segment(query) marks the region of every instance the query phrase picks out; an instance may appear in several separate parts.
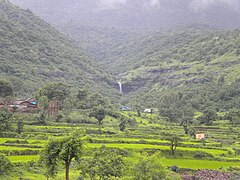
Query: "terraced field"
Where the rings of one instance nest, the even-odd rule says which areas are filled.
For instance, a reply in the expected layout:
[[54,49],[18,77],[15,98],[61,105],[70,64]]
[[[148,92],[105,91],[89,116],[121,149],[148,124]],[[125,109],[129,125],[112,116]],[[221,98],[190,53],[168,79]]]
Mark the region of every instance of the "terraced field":
[[[137,124],[133,126],[128,126],[124,132],[118,129],[118,120],[108,116],[104,121],[101,134],[99,134],[98,127],[97,125],[82,124],[70,124],[63,122],[48,122],[48,125],[44,126],[36,126],[26,122],[23,133],[15,138],[11,137],[0,138],[0,151],[7,155],[13,164],[23,163],[38,162],[40,157],[40,153],[50,138],[58,138],[76,130],[84,130],[88,138],[88,143],[84,148],[85,150],[84,157],[91,156],[96,148],[99,148],[104,145],[109,148],[118,148],[128,151],[130,160],[137,153],[144,151],[149,153],[160,152],[163,158],[158,161],[167,167],[176,166],[180,168],[196,170],[199,169],[226,169],[234,167],[240,167],[240,155],[236,153],[234,148],[238,148],[240,142],[235,140],[235,132],[239,132],[240,128],[238,127],[233,127],[231,133],[228,126],[223,127],[218,124],[216,124],[211,127],[206,127],[202,126],[197,128],[197,129],[206,131],[207,137],[203,144],[203,142],[195,139],[184,134],[183,128],[175,124],[170,124],[160,120],[155,124],[148,123],[153,119],[158,117],[145,114],[141,117],[137,117],[135,113],[128,113],[123,114],[137,120]],[[177,134],[181,139],[177,148],[174,156],[172,155],[169,147],[170,143],[167,139],[169,132]],[[235,143],[229,145],[220,138],[216,138],[222,135],[224,138],[226,132],[229,132],[225,139],[229,142],[235,141]],[[26,174],[22,177],[40,178],[41,177],[32,172],[30,174]],[[77,177],[76,173],[73,169],[73,176]],[[61,173],[57,179],[63,177]]]

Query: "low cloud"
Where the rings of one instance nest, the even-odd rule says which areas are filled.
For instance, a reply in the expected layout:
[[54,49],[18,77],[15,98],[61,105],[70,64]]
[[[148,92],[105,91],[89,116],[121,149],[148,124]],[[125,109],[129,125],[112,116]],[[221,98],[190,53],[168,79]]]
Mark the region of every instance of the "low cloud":
[[208,9],[213,7],[213,8],[218,6],[222,6],[230,8],[235,11],[239,11],[240,9],[240,1],[238,0],[192,0],[190,3],[190,7],[195,11],[197,12],[200,11]]
[[160,0],[150,0],[148,3],[150,7],[158,8],[162,7],[161,6]]
[[118,9],[123,7],[132,6],[136,6],[136,12],[140,6],[140,8],[146,8],[146,10],[156,9],[160,9],[162,10],[167,9],[171,9],[173,10],[179,8],[185,8],[189,9],[189,7],[192,11],[199,12],[206,10],[222,7],[225,8],[229,8],[233,10],[231,11],[240,11],[240,0],[96,0],[98,4],[98,10],[114,9]]
[[118,6],[122,6],[126,4],[127,2],[127,0],[100,0],[100,5],[102,9],[114,9],[120,7]]

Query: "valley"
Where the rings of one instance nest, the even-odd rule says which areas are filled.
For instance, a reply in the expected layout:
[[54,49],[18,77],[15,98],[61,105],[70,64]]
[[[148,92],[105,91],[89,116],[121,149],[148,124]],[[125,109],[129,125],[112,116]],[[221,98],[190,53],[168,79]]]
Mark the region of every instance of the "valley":
[[197,179],[208,180],[240,180],[240,33],[239,15],[240,3],[236,1],[203,1],[187,0],[181,3],[175,0],[168,1],[156,0],[88,0],[39,1],[27,0],[0,0],[0,179],[13,180],[18,179],[29,180],[53,179],[60,180],[64,179],[139,180],[193,180]]

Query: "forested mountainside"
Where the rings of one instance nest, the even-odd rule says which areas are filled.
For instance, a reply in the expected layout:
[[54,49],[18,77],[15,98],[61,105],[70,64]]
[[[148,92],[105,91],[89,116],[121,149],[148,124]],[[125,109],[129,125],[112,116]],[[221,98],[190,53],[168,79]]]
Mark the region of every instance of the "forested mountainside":
[[[240,48],[239,44],[240,40],[240,31],[238,30],[222,31],[203,26],[202,27],[194,26],[164,32],[159,32],[149,33],[148,35],[138,38],[120,46],[112,48],[110,54],[108,61],[106,63],[105,68],[111,62],[108,69],[111,70],[115,74],[121,74],[130,71],[132,76],[138,72],[143,72],[145,67],[146,72],[156,72],[156,70],[163,69],[179,65],[182,66],[190,66],[204,64],[210,65],[214,63],[219,65],[221,62],[232,61],[232,59],[237,61],[239,56]],[[186,67],[184,68],[178,68],[180,69],[190,69]]]
[[178,110],[185,106],[190,106],[188,109],[194,108],[201,111],[206,108],[222,109],[223,110],[234,108],[239,108],[240,96],[239,85],[240,73],[240,30],[223,31],[198,28],[186,28],[188,29],[176,30],[166,33],[156,33],[128,43],[115,49],[112,53],[111,66],[107,66],[108,62],[104,66],[120,77],[123,84],[123,90],[126,95],[126,99],[138,99],[138,102],[142,101],[141,104],[151,107],[153,106],[162,107],[166,106],[171,110],[174,105]]
[[[68,7],[65,1],[61,1],[53,11],[53,16],[48,20],[54,22],[55,26],[79,42],[81,46],[92,56],[101,60],[101,67],[112,74],[123,83],[123,89],[122,104],[138,104],[143,106],[156,107],[169,107],[177,102],[176,108],[180,103],[191,107],[187,109],[203,110],[208,107],[227,109],[232,109],[237,107],[240,93],[238,92],[240,73],[239,75],[240,64],[239,58],[240,50],[239,43],[240,41],[239,30],[221,30],[214,28],[214,24],[189,26],[172,30],[165,30],[153,31],[153,29],[147,31],[136,28],[136,30],[131,29],[130,26],[122,26],[127,29],[107,26],[104,30],[100,20],[95,22],[95,19],[103,17],[98,14],[87,21],[90,15],[84,7],[91,3],[96,8],[96,2],[92,1],[86,2],[82,4],[78,1],[72,0]],[[76,70],[76,74],[66,78],[72,78],[72,82],[84,71],[90,74],[80,75],[81,80],[75,82],[85,82],[81,79],[89,79],[89,77],[95,81],[114,85],[109,79],[110,75],[103,73],[99,76],[102,81],[90,73],[100,73],[89,64],[89,68],[81,64],[78,72],[79,65],[75,65],[82,62],[82,55],[86,61],[86,56],[74,49],[74,53],[68,50],[69,59],[74,65],[71,75]],[[47,2],[43,0],[34,3],[30,1],[28,5],[24,0],[20,4],[24,7],[28,7],[45,19],[54,6],[55,1],[51,1],[49,7],[46,6]],[[100,10],[105,12],[115,12],[126,8],[123,6],[119,9],[106,8]],[[167,103],[161,100],[168,96],[177,97],[173,102]],[[76,19],[80,6],[85,14],[83,19]],[[51,57],[58,57],[64,51],[57,53]],[[230,6],[226,6],[224,12],[227,12]],[[201,105],[196,106],[196,102],[202,102]],[[61,19],[55,18],[62,13]],[[60,68],[61,63],[57,63],[56,67]],[[36,9],[41,2],[41,9]],[[46,69],[52,68],[48,63]],[[48,43],[47,47],[55,47]],[[31,69],[37,71],[37,66]],[[67,43],[68,47],[74,46]],[[107,13],[106,17],[112,17]],[[74,11],[69,10],[74,7]],[[30,13],[28,10],[23,12]],[[60,9],[65,5],[63,10]]]
[[9,0],[23,8],[29,9],[64,33],[77,40],[82,48],[97,60],[105,60],[109,58],[108,54],[108,50],[117,45],[124,43],[129,39],[135,38],[143,33],[147,33],[161,29],[162,30],[170,29],[191,24],[207,24],[214,27],[228,28],[227,29],[240,27],[240,2],[237,0],[223,0],[219,1],[215,0],[206,1],[198,0],[186,0],[182,1],[176,0],[170,0],[166,1],[162,0],[89,0],[50,0]]
[[80,26],[78,25],[73,22],[69,23],[68,23],[60,28],[59,29],[67,35],[77,43],[78,43],[83,50],[95,60],[101,63],[103,61],[107,61],[111,55],[110,53],[109,55],[109,50],[113,48],[113,47],[117,47],[123,44],[131,39],[133,40],[141,34],[141,32],[134,32],[130,30],[125,29],[118,30],[120,29],[114,28],[101,27],[85,26]]
[[110,90],[109,85],[111,81],[110,77],[104,72],[98,69],[96,64],[91,63],[91,59],[80,49],[54,28],[34,15],[31,11],[26,10],[22,10],[19,8],[14,6],[7,1],[1,0],[0,3],[0,56],[0,75],[12,81],[16,92],[26,95],[29,93],[36,92],[37,88],[48,82],[55,81],[67,82],[75,87],[85,86],[89,85],[91,88],[100,90]]

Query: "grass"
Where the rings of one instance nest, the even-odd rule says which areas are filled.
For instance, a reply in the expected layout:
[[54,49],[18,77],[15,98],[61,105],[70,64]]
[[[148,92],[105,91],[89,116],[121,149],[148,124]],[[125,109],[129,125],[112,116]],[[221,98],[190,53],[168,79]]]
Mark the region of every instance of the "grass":
[[0,144],[2,144],[6,142],[8,140],[15,141],[17,139],[15,138],[0,138]]
[[20,175],[6,176],[1,176],[2,179],[7,180],[19,180],[20,178],[24,179],[33,180],[44,180],[47,178],[43,175],[39,174],[35,174],[27,172],[24,172],[26,173]]
[[[45,140],[39,140],[27,139],[26,140],[30,143],[28,144],[41,145],[43,144],[47,141]],[[0,144],[2,144],[9,140],[12,141],[20,140],[24,140],[26,139],[17,138],[0,138]]]
[[239,166],[240,168],[240,162],[222,162],[218,161],[202,160],[183,159],[164,159],[163,162],[164,165],[167,166],[171,166],[175,165],[181,168],[196,169],[194,170],[201,169],[209,169],[214,170],[222,168],[227,168],[235,166]]
[[[219,147],[218,137],[233,139],[234,132],[230,132],[231,136],[218,135],[223,134],[229,131],[226,122],[219,122],[210,127],[205,131],[209,136],[206,140],[206,147],[203,146],[201,141],[196,140],[184,134],[183,128],[179,125],[166,122],[161,119],[156,115],[142,114],[142,117],[137,117],[135,112],[121,112],[127,117],[136,119],[138,126],[128,127],[128,134],[124,132],[119,131],[118,126],[119,120],[113,118],[108,116],[104,122],[102,130],[106,132],[113,132],[113,134],[109,133],[98,134],[90,130],[88,136],[97,143],[87,143],[83,156],[92,156],[94,148],[100,148],[104,143],[106,147],[113,148],[119,148],[129,150],[129,154],[128,158],[132,161],[136,160],[133,155],[139,152],[145,151],[149,152],[162,151],[161,155],[166,158],[160,158],[158,163],[162,163],[165,166],[171,166],[175,165],[181,168],[186,168],[195,170],[200,169],[211,169],[228,168],[232,166],[240,166],[240,162],[236,162],[240,160],[240,156],[235,156],[232,148],[238,145],[236,144],[227,146],[223,144],[223,147]],[[60,122],[57,124],[53,122],[47,126],[38,126],[28,125],[24,126],[24,132],[20,135],[23,137],[27,137],[28,145],[35,145],[44,146],[49,140],[37,140],[37,138],[41,139],[41,136],[46,137],[49,139],[62,137],[64,135],[77,129],[92,130],[96,130],[99,128],[95,125],[84,124],[79,126]],[[167,135],[166,133],[176,133],[182,139],[176,151],[176,155],[172,156],[168,145],[169,141],[165,140]],[[17,156],[7,156],[11,162],[16,163],[20,162],[25,163],[32,161],[36,161],[39,159],[39,155],[21,155]],[[37,180],[40,179],[46,179],[44,176],[39,174],[41,172],[24,172],[22,176],[25,179]],[[0,150],[18,151],[27,150],[41,150],[41,148],[32,148],[16,147],[13,143],[13,146],[0,146]],[[199,151],[211,154],[214,160],[203,159],[201,160],[193,158],[196,151]],[[75,179],[80,176],[79,172],[72,168],[70,173],[71,179]],[[20,137],[21,138],[0,138],[0,145],[9,140],[13,141],[25,139]],[[61,171],[55,179],[58,180],[64,179],[64,171]],[[148,122],[151,122],[150,118],[153,118],[157,125]],[[195,118],[202,114],[198,111],[195,115]],[[240,131],[235,126],[233,131]],[[15,179],[19,179],[19,177],[14,177]],[[59,137],[55,135],[59,133]],[[103,143],[97,142],[102,141]]]
[[[113,148],[134,149],[133,150],[150,149],[168,150],[170,149],[169,146],[152,145],[148,144],[105,144],[106,147]],[[213,155],[220,155],[225,154],[228,152],[224,150],[207,149],[199,148],[182,147],[178,147],[177,150],[186,151],[200,151],[208,153],[211,153]],[[96,143],[92,144],[88,144],[87,147],[92,148],[98,148],[102,146],[102,144],[99,144]]]
[[16,162],[22,162],[37,161],[39,159],[39,155],[24,155],[22,156],[7,156],[11,162],[15,163]]
[[41,148],[31,148],[21,147],[7,146],[0,146],[0,150],[38,150]]

